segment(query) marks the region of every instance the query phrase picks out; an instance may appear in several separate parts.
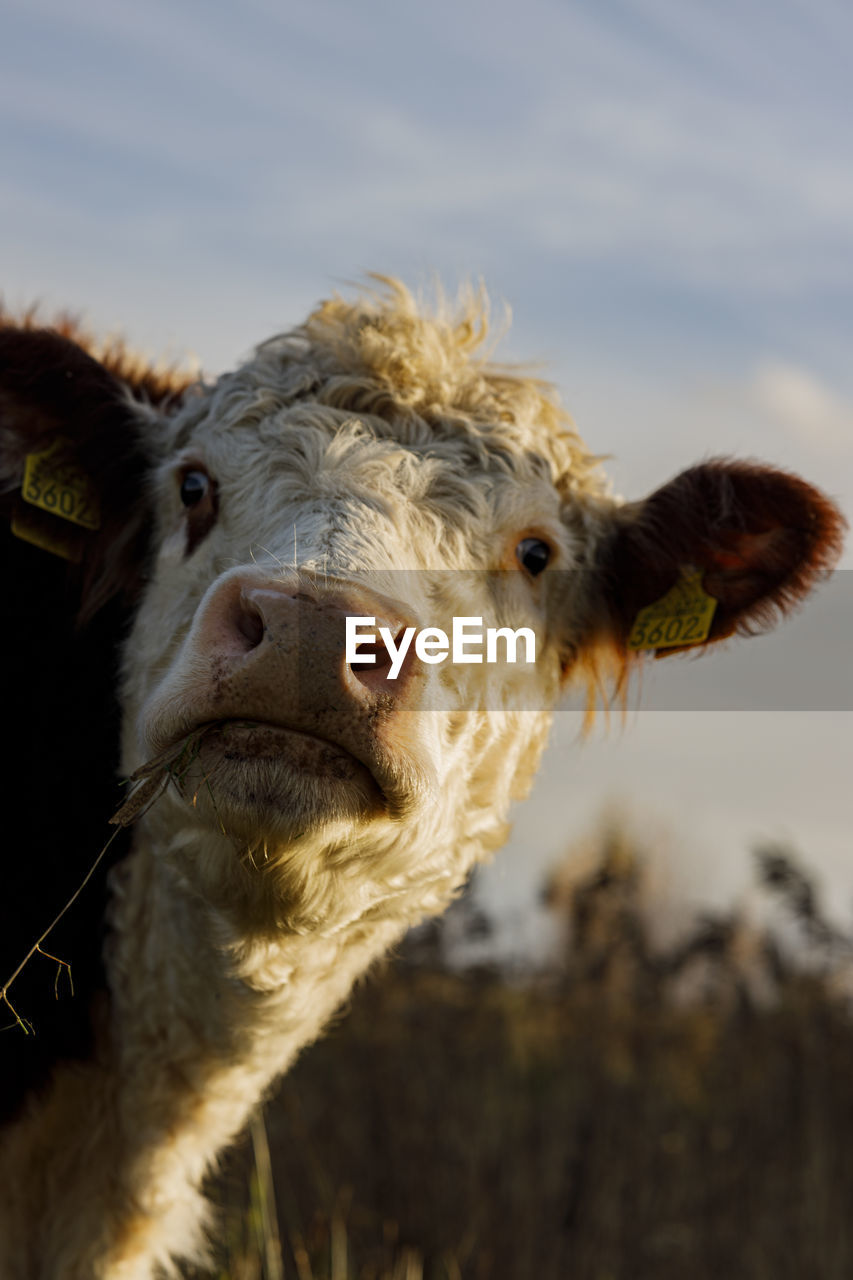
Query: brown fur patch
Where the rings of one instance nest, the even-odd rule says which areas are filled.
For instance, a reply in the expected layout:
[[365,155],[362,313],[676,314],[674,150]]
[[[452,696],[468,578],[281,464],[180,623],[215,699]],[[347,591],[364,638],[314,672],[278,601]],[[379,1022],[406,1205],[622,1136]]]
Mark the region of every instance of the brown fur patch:
[[0,303],[0,330],[11,329],[23,332],[44,331],[52,332],[74,344],[100,364],[105,370],[127,386],[133,396],[157,407],[165,407],[178,400],[196,379],[192,374],[173,365],[152,364],[145,356],[129,347],[119,338],[113,338],[105,342],[98,341],[85,327],[79,318],[67,312],[63,312],[47,322],[40,318],[37,306],[30,307],[20,316],[14,316]]

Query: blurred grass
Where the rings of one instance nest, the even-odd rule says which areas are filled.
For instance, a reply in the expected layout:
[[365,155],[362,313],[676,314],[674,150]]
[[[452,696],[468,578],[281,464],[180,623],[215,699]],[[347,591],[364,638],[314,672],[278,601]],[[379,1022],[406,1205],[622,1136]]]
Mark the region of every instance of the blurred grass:
[[[283,1275],[301,1280],[715,1280],[832,1280],[853,1275],[853,1029],[846,975],[850,942],[822,919],[807,880],[780,851],[764,851],[761,873],[805,938],[802,962],[794,963],[771,936],[750,931],[734,917],[699,920],[689,936],[663,951],[653,945],[641,911],[642,875],[623,848],[607,847],[600,865],[563,898],[567,923],[566,966],[548,978],[513,982],[496,973],[456,974],[398,963],[357,990],[349,1014],[302,1057],[267,1107],[266,1122],[281,1244]],[[218,1275],[236,1280],[278,1280],[262,1223],[263,1188],[255,1169],[248,1209],[245,1188],[254,1161],[248,1141],[234,1156],[217,1191],[224,1206],[225,1241]]]

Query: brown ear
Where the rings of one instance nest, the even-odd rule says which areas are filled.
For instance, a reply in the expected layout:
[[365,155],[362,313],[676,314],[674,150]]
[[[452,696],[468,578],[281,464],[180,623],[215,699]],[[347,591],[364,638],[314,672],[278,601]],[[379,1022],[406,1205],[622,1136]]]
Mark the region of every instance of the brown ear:
[[[713,460],[687,470],[642,501],[617,509],[615,534],[605,548],[602,566],[611,639],[624,650],[638,611],[662,598],[690,568],[700,571],[702,588],[717,601],[707,639],[708,644],[737,632],[745,635],[767,627],[798,603],[833,566],[841,551],[846,522],[837,507],[823,494],[794,475],[755,463]],[[661,656],[678,648],[659,648]]]
[[[117,346],[101,361],[88,352],[68,320],[54,329],[37,327],[30,318],[16,325],[0,314],[0,519],[22,539],[59,550],[71,563],[70,575],[80,619],[86,621],[119,592],[132,596],[138,585],[146,544],[145,478],[151,461],[146,436],[154,415],[141,398],[165,401],[168,394],[178,396],[178,382],[166,389],[167,380],[131,359]],[[23,493],[27,457],[46,450],[56,444],[53,464],[82,473],[100,509],[98,529],[89,528],[26,500]],[[12,555],[18,544],[13,540],[7,543]]]

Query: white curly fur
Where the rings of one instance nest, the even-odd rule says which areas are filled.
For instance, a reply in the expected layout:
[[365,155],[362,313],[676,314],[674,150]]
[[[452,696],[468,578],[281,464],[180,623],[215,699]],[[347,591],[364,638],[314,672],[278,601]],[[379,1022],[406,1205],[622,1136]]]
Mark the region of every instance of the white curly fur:
[[[532,578],[516,570],[515,547],[524,536],[548,540],[554,568],[586,568],[612,506],[597,466],[544,384],[486,362],[484,299],[472,295],[457,314],[424,315],[401,286],[388,281],[369,296],[325,303],[301,328],[265,343],[245,366],[187,394],[180,409],[146,427],[160,460],[150,479],[157,515],[155,563],[124,654],[124,773],[132,773],[154,753],[163,716],[184,716],[199,674],[194,638],[207,603],[237,574],[262,582],[289,581],[296,572],[307,591],[364,582],[446,631],[454,614],[481,614],[489,625],[533,625],[540,639],[533,687],[519,670],[445,664],[428,671],[421,707],[387,755],[399,801],[394,812],[364,812],[342,783],[340,800],[306,777],[287,772],[293,822],[258,811],[254,831],[215,785],[171,787],[137,823],[132,853],[113,878],[107,963],[111,993],[93,1062],[60,1068],[47,1095],[17,1122],[0,1153],[0,1184],[8,1191],[0,1215],[0,1274],[7,1280],[134,1280],[177,1273],[177,1258],[204,1263],[207,1218],[199,1186],[215,1157],[239,1132],[266,1088],[319,1032],[358,976],[414,922],[447,906],[473,865],[505,840],[509,802],[527,789],[545,743],[550,713],[576,649],[584,611],[583,574]],[[203,463],[219,486],[219,520],[189,556],[176,472]]]

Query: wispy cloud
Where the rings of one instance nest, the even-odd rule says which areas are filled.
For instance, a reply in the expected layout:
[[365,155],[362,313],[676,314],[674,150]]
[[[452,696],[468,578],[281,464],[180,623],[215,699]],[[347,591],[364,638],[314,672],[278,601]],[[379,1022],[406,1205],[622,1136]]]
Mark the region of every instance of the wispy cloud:
[[781,361],[767,361],[758,366],[748,388],[748,395],[757,410],[801,440],[819,449],[838,454],[853,455],[853,403],[836,393],[823,381],[808,370]]
[[[851,93],[841,80],[835,43],[845,25],[843,13],[823,3],[817,25],[790,0],[757,0],[711,13],[665,0],[638,0],[606,8],[535,0],[522,17],[515,6],[437,2],[426,15],[379,3],[357,19],[340,3],[281,7],[259,0],[235,10],[212,4],[202,15],[191,1],[140,7],[89,0],[69,8],[52,0],[12,1],[26,55],[0,79],[0,105],[14,119],[90,145],[81,167],[115,164],[118,148],[139,161],[135,193],[161,193],[166,162],[183,200],[206,195],[282,249],[295,229],[316,253],[319,239],[336,229],[360,262],[373,262],[382,245],[428,244],[435,258],[448,238],[479,259],[504,257],[513,246],[560,261],[599,259],[704,289],[791,293],[853,276],[853,147],[839,103]],[[52,34],[32,48],[34,26]]]
[[197,327],[228,326],[234,313],[211,314],[212,283],[257,298],[259,324],[283,278],[315,292],[364,269],[485,273],[559,349],[585,333],[617,345],[682,344],[692,332],[695,350],[748,340],[765,349],[792,350],[838,338],[839,298],[853,298],[853,140],[847,124],[852,94],[844,54],[853,19],[830,0],[723,0],[712,11],[670,0],[622,0],[612,5],[534,0],[523,11],[506,0],[437,0],[427,9],[377,0],[365,11],[334,0],[249,0],[243,5],[154,0],[143,8],[113,0],[8,0],[0,59],[0,199],[6,242],[18,247],[11,284],[42,268],[31,288],[71,278],[69,260],[129,281],[136,263],[138,299],[151,294],[154,265],[181,297],[198,296]]

